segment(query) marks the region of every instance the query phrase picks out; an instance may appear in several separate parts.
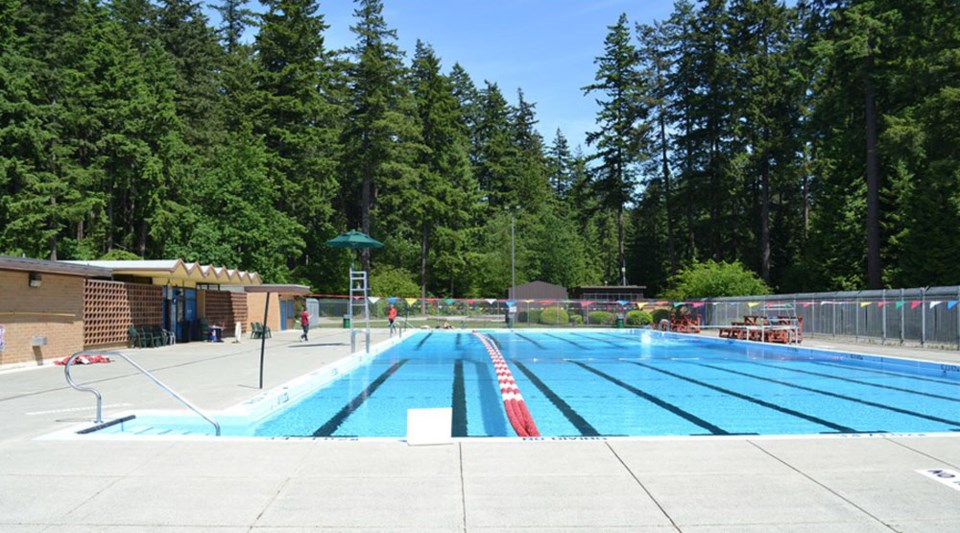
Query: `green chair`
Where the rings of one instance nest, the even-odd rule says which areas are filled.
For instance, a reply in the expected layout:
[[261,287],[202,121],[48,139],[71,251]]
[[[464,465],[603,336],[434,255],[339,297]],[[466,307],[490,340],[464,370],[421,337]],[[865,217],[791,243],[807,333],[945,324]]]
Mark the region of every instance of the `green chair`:
[[140,347],[156,347],[161,345],[161,340],[153,331],[150,327],[142,327],[139,329],[140,341]]
[[136,327],[131,324],[128,329],[128,341],[127,346],[132,348],[135,347],[141,347],[141,338],[139,333]]

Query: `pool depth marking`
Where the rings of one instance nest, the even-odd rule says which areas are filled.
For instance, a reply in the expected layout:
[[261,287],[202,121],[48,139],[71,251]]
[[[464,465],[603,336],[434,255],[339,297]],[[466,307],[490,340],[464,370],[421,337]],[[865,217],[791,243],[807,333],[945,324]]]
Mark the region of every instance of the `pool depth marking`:
[[574,364],[609,381],[674,414],[681,417],[698,426],[707,430],[716,435],[729,435],[730,433],[678,407],[628,384],[599,370],[577,361],[570,361]]
[[749,364],[779,369],[837,380],[856,384],[866,386],[891,390],[953,402],[960,402],[960,398],[951,397],[929,393],[903,388],[864,381],[822,373],[791,368],[784,366],[779,366],[751,361],[743,361]]
[[833,423],[826,420],[781,406],[753,397],[678,374],[649,365],[637,362],[629,361],[629,363],[661,373],[735,397],[770,409],[815,423],[845,433],[854,433],[858,432],[856,429]]
[[452,437],[467,437],[467,420],[466,399],[463,366],[463,359],[457,359],[454,364],[454,378],[452,394]]
[[526,366],[514,358],[512,362],[549,400],[574,426],[582,436],[600,436],[601,434],[537,376]]
[[313,436],[320,437],[331,436],[348,417],[358,408],[390,377],[402,366],[410,360],[408,359],[402,359],[394,363],[394,364],[372,382],[359,394],[346,405],[327,422],[313,433]]
[[738,371],[722,368],[707,364],[697,363],[691,363],[696,364],[724,372],[740,375],[751,378],[774,383],[798,389],[854,402],[919,418],[943,423],[954,426],[960,426],[960,421],[951,420],[942,418],[892,406],[873,402],[818,389],[798,385],[783,381]]

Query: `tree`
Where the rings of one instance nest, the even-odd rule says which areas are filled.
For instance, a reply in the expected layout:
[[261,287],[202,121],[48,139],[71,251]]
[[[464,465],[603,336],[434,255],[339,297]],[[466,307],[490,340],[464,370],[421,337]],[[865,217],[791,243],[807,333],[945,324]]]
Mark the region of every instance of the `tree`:
[[748,270],[739,262],[730,263],[708,260],[700,263],[694,263],[682,269],[670,279],[669,288],[663,293],[663,297],[673,300],[684,300],[688,298],[708,298],[728,296],[747,296],[769,294],[771,289],[754,273]]
[[592,157],[599,162],[595,187],[605,208],[616,212],[618,236],[617,240],[618,264],[621,274],[620,283],[625,285],[626,255],[625,251],[626,225],[625,211],[627,204],[633,200],[637,179],[637,166],[647,158],[649,125],[644,122],[649,111],[645,103],[648,90],[637,69],[637,56],[635,47],[631,43],[631,36],[626,15],[622,13],[616,25],[607,27],[610,31],[605,41],[604,55],[594,60],[598,67],[594,83],[583,88],[585,94],[600,92],[606,99],[596,99],[600,109],[597,115],[599,130],[587,134],[587,144],[596,146],[597,153]]
[[[348,211],[348,220],[359,221],[362,230],[368,234],[372,228],[371,214],[377,203],[379,190],[387,181],[410,180],[412,176],[410,146],[403,146],[401,139],[412,142],[416,134],[411,116],[401,109],[409,103],[402,101],[409,98],[402,83],[405,71],[402,61],[402,53],[396,44],[396,31],[388,28],[382,13],[384,4],[379,0],[357,0],[356,22],[350,29],[356,36],[356,43],[348,51],[353,59],[347,68],[349,91],[349,109],[342,139],[346,150],[342,174],[347,179],[343,184],[343,199]],[[369,270],[369,252],[365,250],[361,257],[364,270]],[[359,207],[350,204],[358,191],[360,199]]]
[[323,32],[327,27],[313,0],[270,0],[263,3],[267,9],[255,42],[259,66],[256,70],[259,92],[252,101],[263,106],[255,112],[254,133],[263,137],[267,152],[267,177],[279,190],[275,200],[277,209],[296,220],[305,248],[288,250],[285,279],[291,276],[320,281],[325,278],[323,265],[335,259],[324,251],[324,241],[334,236],[335,212],[332,205],[337,193],[337,163],[341,154],[338,125],[343,114],[334,96],[330,58],[324,47]]

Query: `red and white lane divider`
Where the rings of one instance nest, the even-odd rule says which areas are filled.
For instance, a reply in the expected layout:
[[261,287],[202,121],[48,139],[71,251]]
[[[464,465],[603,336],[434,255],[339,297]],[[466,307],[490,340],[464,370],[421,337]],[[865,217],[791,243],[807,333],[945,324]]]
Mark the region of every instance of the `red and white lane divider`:
[[531,416],[510,369],[496,345],[483,334],[473,331],[474,335],[482,342],[491,358],[495,368],[503,401],[508,419],[519,437],[539,437],[540,434]]

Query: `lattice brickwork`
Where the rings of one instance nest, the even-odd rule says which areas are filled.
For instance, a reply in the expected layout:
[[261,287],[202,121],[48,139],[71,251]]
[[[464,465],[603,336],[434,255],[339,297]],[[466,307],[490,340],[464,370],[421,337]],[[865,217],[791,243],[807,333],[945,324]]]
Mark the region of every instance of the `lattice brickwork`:
[[[248,317],[247,297],[246,293],[240,293],[230,292],[231,300],[231,305],[234,321],[241,323],[243,329],[246,329]],[[231,327],[231,336],[234,330]]]
[[235,323],[240,322],[245,325],[247,318],[247,311],[246,294],[227,291],[205,291],[205,316],[208,324],[222,324],[224,328],[224,337],[233,337]]
[[84,346],[91,346],[126,344],[128,337],[128,329],[131,324],[135,326],[159,326],[162,322],[162,287],[156,286],[97,280],[86,280],[84,287]]

